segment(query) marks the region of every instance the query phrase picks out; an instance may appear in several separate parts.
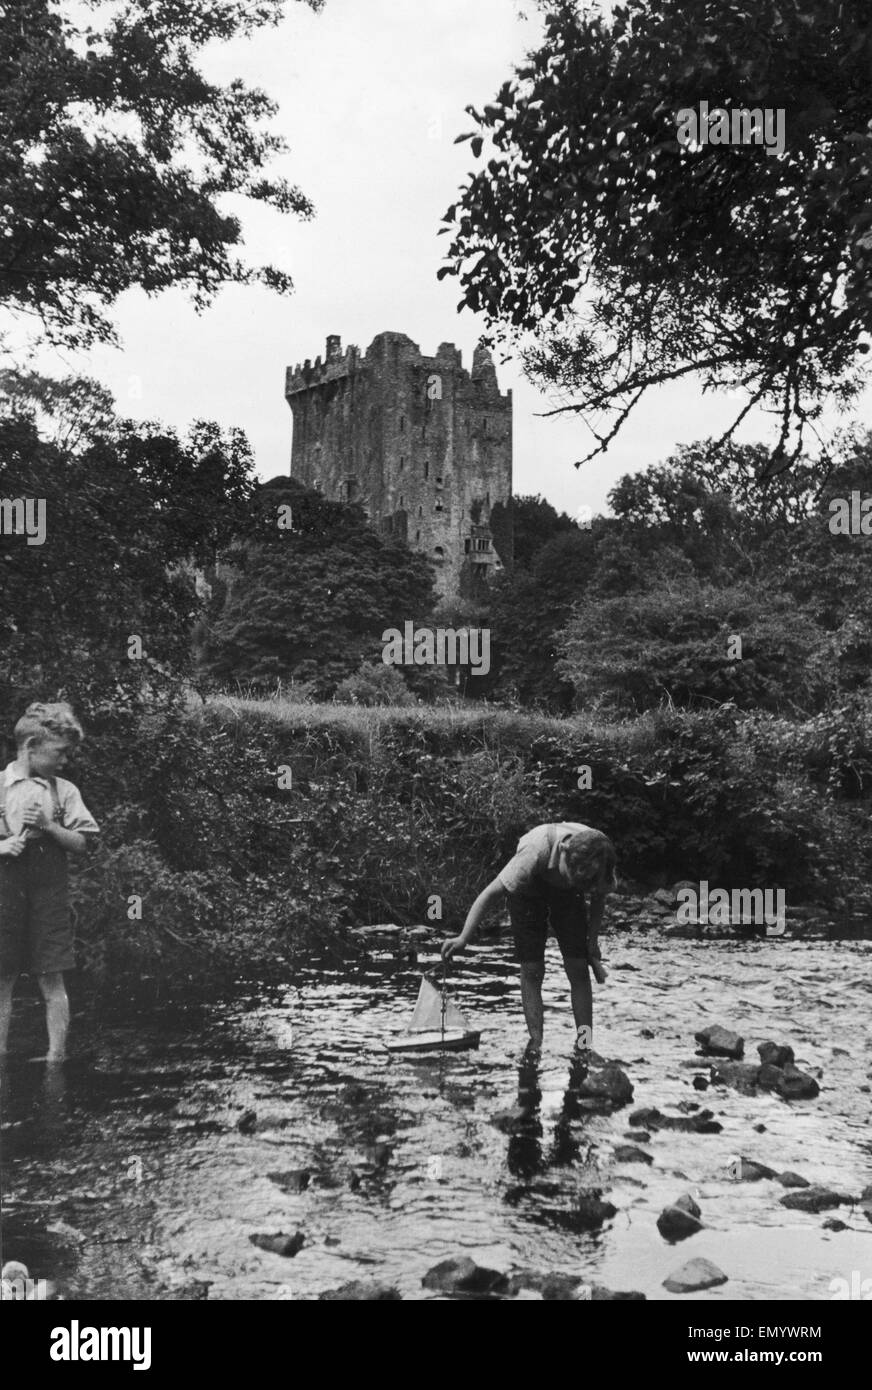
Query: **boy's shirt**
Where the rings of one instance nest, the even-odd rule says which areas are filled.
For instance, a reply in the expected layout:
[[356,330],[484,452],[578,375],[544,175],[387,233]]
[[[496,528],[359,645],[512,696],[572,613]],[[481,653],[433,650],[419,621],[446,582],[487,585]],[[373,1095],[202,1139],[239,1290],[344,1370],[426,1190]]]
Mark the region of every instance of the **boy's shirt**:
[[506,892],[523,895],[533,895],[543,884],[564,890],[570,890],[570,885],[559,869],[561,844],[573,835],[591,828],[579,823],[562,822],[539,825],[525,834],[519,841],[516,854],[497,876]]
[[[0,790],[0,807],[5,801],[5,812],[0,818],[0,834],[18,835],[23,829],[23,815],[25,810],[40,798],[43,812],[49,821],[55,820],[55,806],[48,778],[28,776],[17,762],[11,762],[0,776],[2,783]],[[70,781],[58,777],[54,779],[60,808],[60,823],[63,828],[87,835],[99,834],[99,827],[84,803],[77,787]]]

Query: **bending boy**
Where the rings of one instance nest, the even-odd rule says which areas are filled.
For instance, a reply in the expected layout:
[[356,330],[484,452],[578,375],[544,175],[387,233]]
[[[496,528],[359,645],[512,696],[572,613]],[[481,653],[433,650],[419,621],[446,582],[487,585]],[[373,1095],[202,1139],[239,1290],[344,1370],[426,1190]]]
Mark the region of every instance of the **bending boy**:
[[[615,847],[603,833],[579,823],[563,822],[539,825],[520,838],[515,856],[473,902],[460,935],[442,945],[442,956],[447,959],[467,945],[489,908],[507,894],[516,961],[520,964],[522,1004],[532,1045],[541,1049],[543,1032],[542,984],[544,979],[544,954],[549,928],[557,938],[570,987],[572,1007],[580,1045],[589,1046],[592,1039],[592,1015],[591,970],[598,983],[604,983],[607,974],[601,962],[598,940],[606,894],[615,884]],[[589,912],[585,899],[586,892],[590,899]]]
[[60,1063],[64,1058],[70,1010],[62,973],[75,965],[67,879],[67,854],[84,854],[88,837],[100,832],[75,785],[56,775],[65,767],[68,751],[80,742],[84,734],[68,704],[31,704],[15,727],[17,757],[0,776],[0,1057],[5,1054],[15,981],[22,971],[35,975],[45,1002],[49,1044],[47,1061]]

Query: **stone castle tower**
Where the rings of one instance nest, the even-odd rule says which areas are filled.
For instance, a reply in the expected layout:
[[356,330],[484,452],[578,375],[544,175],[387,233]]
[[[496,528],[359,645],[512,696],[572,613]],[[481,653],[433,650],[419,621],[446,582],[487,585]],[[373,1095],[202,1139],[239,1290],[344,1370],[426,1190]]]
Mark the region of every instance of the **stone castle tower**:
[[[425,357],[406,335],[388,332],[377,335],[364,355],[353,345],[342,351],[340,337],[328,336],[325,359],[287,369],[285,394],[293,414],[291,475],[331,499],[360,502],[372,526],[405,539],[410,547],[435,561],[437,590],[448,599],[473,592],[510,558],[511,539],[500,541],[501,558],[496,552],[489,522],[494,505],[509,506],[512,488],[512,393],[501,394],[489,352],[477,347],[470,373],[463,368],[460,350],[444,342],[434,357]],[[505,525],[500,534],[510,538],[511,526]]]

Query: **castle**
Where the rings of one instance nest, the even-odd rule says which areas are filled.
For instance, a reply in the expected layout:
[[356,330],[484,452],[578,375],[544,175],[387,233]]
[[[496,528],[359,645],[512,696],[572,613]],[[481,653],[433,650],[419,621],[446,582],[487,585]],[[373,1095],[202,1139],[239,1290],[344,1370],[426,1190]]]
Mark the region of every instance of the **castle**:
[[[437,591],[446,599],[473,594],[491,574],[511,562],[512,392],[501,394],[490,353],[481,346],[475,350],[471,373],[463,369],[461,352],[451,343],[442,343],[435,357],[425,357],[407,335],[389,332],[377,335],[364,355],[352,345],[343,352],[339,336],[328,336],[325,359],[287,369],[285,394],[293,414],[291,475],[331,499],[360,503],[373,527],[400,537],[435,563]],[[502,517],[498,556],[490,526],[492,509],[499,506]]]

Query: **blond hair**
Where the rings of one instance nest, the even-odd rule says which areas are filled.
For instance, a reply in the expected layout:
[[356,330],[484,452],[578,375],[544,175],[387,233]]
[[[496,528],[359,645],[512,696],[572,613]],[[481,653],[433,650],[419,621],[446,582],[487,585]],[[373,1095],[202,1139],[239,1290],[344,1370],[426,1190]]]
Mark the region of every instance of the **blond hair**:
[[16,744],[19,748],[31,738],[41,742],[51,739],[60,739],[69,746],[76,747],[84,737],[84,731],[75,716],[70,705],[65,702],[49,703],[35,702],[28,706],[24,714],[17,722],[14,729]]

